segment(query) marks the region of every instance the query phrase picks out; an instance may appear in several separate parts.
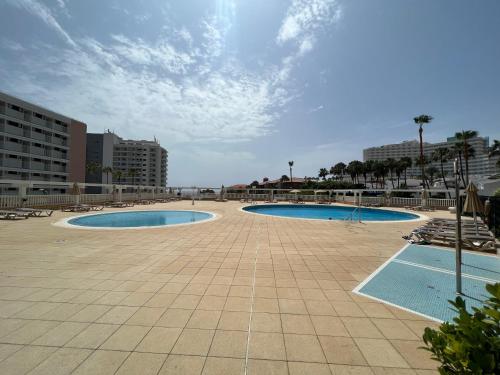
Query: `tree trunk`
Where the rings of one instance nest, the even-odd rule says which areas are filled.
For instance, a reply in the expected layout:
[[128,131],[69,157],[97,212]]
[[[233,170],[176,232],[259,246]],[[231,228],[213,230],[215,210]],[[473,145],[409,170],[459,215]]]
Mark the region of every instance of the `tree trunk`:
[[407,181],[407,168],[405,168],[404,171],[404,175],[405,187],[408,188]]
[[425,189],[425,182],[424,163],[423,142],[423,135],[422,137],[423,130],[422,125],[420,125],[419,130],[420,150],[420,163],[421,171],[422,185]]
[[468,145],[466,140],[464,138],[464,150],[465,168],[465,178],[466,176],[465,186],[468,186],[469,182],[469,175],[468,156]]
[[449,199],[453,199],[451,198],[451,194],[448,190],[448,187],[445,176],[444,172],[443,161],[444,160],[440,159],[441,175],[443,179],[444,184],[448,194],[449,198]]
[[461,153],[459,153],[459,159],[460,173],[461,179],[464,185],[464,187],[466,187],[465,182],[463,170],[462,157]]

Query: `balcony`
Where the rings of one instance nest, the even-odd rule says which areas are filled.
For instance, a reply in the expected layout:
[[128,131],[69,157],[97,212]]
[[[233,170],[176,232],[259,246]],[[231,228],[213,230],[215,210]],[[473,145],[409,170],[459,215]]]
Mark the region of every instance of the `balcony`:
[[68,133],[68,128],[64,126],[58,124],[54,124],[52,128],[53,128],[53,130],[65,133]]
[[8,158],[4,158],[2,162],[2,166],[10,168],[14,168],[21,169],[23,168],[23,160],[20,158],[12,158],[6,157]]
[[11,134],[15,135],[22,136],[24,135],[24,131],[22,127],[17,127],[6,123],[4,129],[5,132]]
[[66,146],[66,140],[65,138],[57,137],[52,137],[52,143],[55,144],[59,145]]
[[53,164],[51,170],[51,171],[56,172],[66,172],[66,166],[64,165],[57,164]]
[[59,151],[53,150],[52,153],[52,157],[55,158],[63,159],[67,159],[67,153],[64,153]]
[[30,122],[37,125],[44,127],[46,127],[46,120],[44,118],[40,118],[33,115]]
[[43,171],[47,171],[49,170],[48,165],[42,162],[31,161],[30,169]]
[[31,134],[31,138],[34,139],[46,142],[46,137],[45,133],[41,132],[32,131]]
[[5,114],[8,116],[9,116],[22,120],[24,120],[24,112],[18,111],[8,107],[8,105],[5,110]]
[[14,142],[6,141],[1,144],[0,145],[1,148],[6,150],[18,152],[28,152],[28,149],[26,144]]
[[48,151],[46,148],[34,146],[31,146],[30,152],[33,154],[44,156],[48,156]]

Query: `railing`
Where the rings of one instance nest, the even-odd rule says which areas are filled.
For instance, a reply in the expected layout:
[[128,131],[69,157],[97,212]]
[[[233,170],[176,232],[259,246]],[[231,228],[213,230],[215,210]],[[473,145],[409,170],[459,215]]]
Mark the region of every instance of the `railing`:
[[389,201],[391,206],[401,207],[408,206],[417,206],[421,205],[422,202],[420,198],[411,198],[395,197],[391,197]]
[[449,207],[455,207],[456,203],[456,199],[441,199],[429,198],[428,201],[428,206],[438,208],[443,208],[447,209]]

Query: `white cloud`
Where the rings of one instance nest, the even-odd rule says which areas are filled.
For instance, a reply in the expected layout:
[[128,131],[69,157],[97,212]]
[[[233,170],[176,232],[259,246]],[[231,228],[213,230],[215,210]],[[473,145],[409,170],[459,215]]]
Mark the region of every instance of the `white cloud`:
[[64,30],[53,15],[51,11],[48,7],[41,3],[35,0],[7,0],[10,4],[17,7],[25,10],[34,16],[39,18],[41,20],[48,26],[58,33],[67,43],[76,48],[76,44],[66,31]]
[[280,44],[293,40],[300,39],[305,35],[309,35],[317,29],[327,24],[337,21],[341,15],[341,10],[336,0],[293,0],[292,5],[288,8],[286,17],[282,22],[276,41]]
[[25,48],[19,43],[9,39],[5,38],[1,38],[0,41],[0,45],[4,48],[14,51],[19,51],[17,52],[24,51],[25,51]]

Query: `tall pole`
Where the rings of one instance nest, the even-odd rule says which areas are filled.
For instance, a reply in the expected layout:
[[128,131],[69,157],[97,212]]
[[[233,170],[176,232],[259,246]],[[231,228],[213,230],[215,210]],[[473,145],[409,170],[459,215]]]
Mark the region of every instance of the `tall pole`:
[[421,169],[422,183],[424,190],[425,188],[425,181],[424,162],[423,143],[423,139],[422,135],[423,131],[422,124],[420,124],[419,130],[420,156],[420,163]]
[[459,174],[458,163],[458,159],[455,159],[454,164],[455,186],[456,212],[456,240],[455,244],[456,252],[456,293],[462,295],[461,266],[462,262],[461,251],[461,209],[460,196],[459,179],[458,181]]

